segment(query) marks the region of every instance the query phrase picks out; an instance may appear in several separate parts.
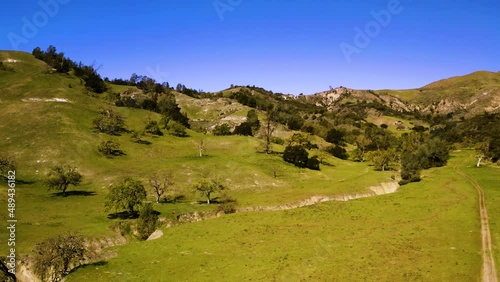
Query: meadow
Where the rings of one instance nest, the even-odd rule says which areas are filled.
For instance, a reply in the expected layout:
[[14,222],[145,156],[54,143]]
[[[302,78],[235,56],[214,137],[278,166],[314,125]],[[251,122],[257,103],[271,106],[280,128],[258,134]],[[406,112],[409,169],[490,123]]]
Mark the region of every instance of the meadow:
[[[28,255],[36,244],[48,238],[71,231],[77,231],[84,236],[98,240],[118,236],[115,228],[120,220],[108,218],[110,212],[104,211],[104,200],[110,186],[129,176],[139,179],[147,186],[148,178],[156,171],[171,171],[174,177],[174,189],[167,194],[168,198],[179,197],[180,201],[154,204],[160,218],[175,219],[178,215],[199,211],[214,211],[217,205],[206,205],[203,197],[193,192],[192,185],[203,177],[220,177],[228,188],[227,193],[237,200],[239,208],[290,204],[316,195],[333,196],[368,192],[370,186],[393,181],[397,171],[377,172],[370,164],[341,160],[324,154],[320,171],[301,169],[284,162],[280,154],[285,148],[281,145],[274,145],[272,154],[261,153],[262,141],[255,137],[233,136],[216,136],[188,130],[189,137],[161,136],[146,136],[147,144],[134,143],[130,131],[143,129],[149,120],[160,120],[160,115],[139,109],[113,108],[124,117],[127,131],[115,136],[92,132],[92,121],[103,107],[109,107],[107,97],[89,94],[79,79],[71,75],[50,73],[45,64],[24,53],[0,52],[0,59],[13,58],[20,61],[7,66],[14,68],[13,72],[4,71],[0,77],[0,153],[10,155],[15,159],[17,168],[17,252],[20,257]],[[499,206],[494,205],[500,195],[495,185],[500,176],[500,168],[490,165],[475,168],[474,151],[454,151],[447,166],[424,171],[422,181],[402,186],[397,193],[343,202],[328,202],[290,210],[261,212],[239,212],[198,222],[160,228],[164,234],[160,239],[144,242],[134,241],[108,249],[116,255],[108,260],[77,268],[67,277],[68,281],[234,281],[244,280],[287,281],[338,281],[355,280],[378,281],[477,281],[481,271],[481,236],[476,189],[454,169],[457,167],[475,179],[483,188],[486,194],[495,254],[499,252],[497,243],[500,238]],[[180,105],[191,118],[202,120],[226,117],[230,120],[239,120],[245,117],[248,107],[222,100],[210,104],[207,111],[193,99],[182,94],[176,94]],[[82,185],[69,188],[69,196],[63,197],[56,191],[50,191],[42,184],[48,170],[56,164],[75,165],[84,177]],[[98,153],[97,144],[109,139],[119,142],[124,155],[110,158]],[[0,184],[0,202],[7,202],[6,184]],[[278,127],[277,135],[284,138],[294,133]],[[389,124],[397,119],[384,116],[379,122]],[[202,158],[197,148],[202,140],[205,147]],[[5,255],[9,248],[4,240],[0,252]],[[8,230],[1,228],[0,238],[8,238]],[[317,150],[309,150],[310,156],[322,154]],[[43,100],[52,98],[66,99],[65,101]],[[5,221],[8,215],[1,212],[1,219]],[[117,86],[115,92],[126,88]]]
[[[423,182],[406,185],[398,193],[344,202],[331,202],[285,211],[237,213],[186,225],[163,229],[164,236],[157,240],[114,247],[118,255],[109,261],[79,268],[68,277],[68,281],[83,281],[91,278],[97,281],[110,281],[118,279],[122,281],[233,281],[237,280],[296,281],[361,281],[477,281],[481,270],[481,238],[475,189],[454,172],[452,165],[460,165],[469,160],[466,155],[457,152],[449,166],[426,171]],[[493,209],[489,216],[494,217]]]

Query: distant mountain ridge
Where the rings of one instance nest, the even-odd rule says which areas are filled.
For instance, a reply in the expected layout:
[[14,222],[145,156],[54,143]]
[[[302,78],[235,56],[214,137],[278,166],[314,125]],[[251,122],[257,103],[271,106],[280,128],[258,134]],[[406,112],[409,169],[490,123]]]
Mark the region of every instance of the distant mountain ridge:
[[[282,101],[297,100],[304,105],[309,103],[317,107],[321,107],[333,112],[345,110],[346,105],[358,104],[362,108],[365,102],[370,104],[366,106],[382,105],[398,112],[411,113],[419,112],[424,115],[445,115],[456,118],[469,118],[484,113],[495,113],[500,111],[500,72],[478,71],[462,76],[457,76],[437,81],[416,89],[398,90],[359,90],[343,87],[333,88],[316,94],[295,96],[283,94],[278,94],[256,87],[242,86],[237,89],[246,89],[253,93],[259,93],[264,96],[278,95]],[[50,72],[46,65],[28,53],[15,51],[0,51],[0,61],[3,67],[14,68],[26,75],[32,74],[41,75],[37,72],[41,70]],[[232,91],[236,88],[230,88],[216,93]],[[26,76],[26,82],[29,83],[30,79]]]
[[449,115],[455,115],[461,117],[469,117],[484,113],[495,113],[500,111],[500,72],[479,71],[463,76],[457,76],[437,81],[417,89],[399,90],[358,90],[341,87],[311,95],[310,100],[317,104],[333,109],[337,106],[347,103],[366,101],[372,101],[381,103],[397,111],[413,112],[416,111],[426,114]]

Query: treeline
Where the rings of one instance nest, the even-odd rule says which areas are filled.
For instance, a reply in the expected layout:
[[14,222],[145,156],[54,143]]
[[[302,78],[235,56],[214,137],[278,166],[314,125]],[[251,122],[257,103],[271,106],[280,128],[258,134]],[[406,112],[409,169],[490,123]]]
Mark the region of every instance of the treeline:
[[500,160],[500,113],[485,113],[471,118],[458,121],[445,121],[441,123],[433,125],[433,128],[431,132],[433,136],[439,136],[450,143],[460,143],[467,147],[477,148],[478,154],[481,154],[495,163]]
[[98,93],[102,93],[107,90],[107,86],[105,82],[98,73],[96,68],[92,65],[85,65],[81,62],[77,63],[69,58],[67,58],[63,52],[58,53],[55,46],[50,45],[46,51],[42,51],[40,47],[36,47],[32,52],[34,57],[45,62],[57,72],[62,73],[67,73],[74,70],[74,75],[82,79],[85,83],[85,87],[86,87],[93,92]]
[[116,78],[112,80],[106,80],[112,84],[119,85],[134,86],[141,90],[143,90],[145,94],[152,93],[168,93],[173,90],[191,97],[196,98],[203,98],[214,97],[211,93],[204,92],[203,90],[196,90],[188,87],[182,83],[178,83],[176,87],[173,87],[167,82],[160,83],[151,78],[150,77],[133,73],[129,79]]

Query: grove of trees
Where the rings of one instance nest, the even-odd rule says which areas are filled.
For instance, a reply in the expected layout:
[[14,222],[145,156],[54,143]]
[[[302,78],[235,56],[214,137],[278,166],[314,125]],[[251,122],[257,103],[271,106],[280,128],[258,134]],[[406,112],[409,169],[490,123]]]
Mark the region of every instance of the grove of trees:
[[66,58],[63,52],[58,53],[55,46],[50,45],[46,51],[42,51],[40,47],[36,47],[32,52],[34,57],[45,62],[50,66],[60,73],[67,73],[72,70],[74,71],[74,75],[82,79],[85,83],[85,87],[96,93],[104,93],[107,89],[107,85],[98,73],[96,68],[92,65],[85,65],[81,62],[77,63],[68,58]]

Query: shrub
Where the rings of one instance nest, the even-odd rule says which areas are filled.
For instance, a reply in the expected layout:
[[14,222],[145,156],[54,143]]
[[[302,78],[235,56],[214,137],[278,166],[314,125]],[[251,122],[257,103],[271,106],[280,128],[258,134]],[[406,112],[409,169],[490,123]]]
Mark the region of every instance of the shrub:
[[120,145],[118,142],[111,139],[109,139],[109,140],[101,142],[98,146],[98,151],[106,156],[118,156],[123,154],[123,152],[119,149]]
[[285,162],[291,163],[298,167],[303,168],[307,167],[308,157],[308,152],[302,147],[304,146],[297,145],[293,145],[291,146],[287,146],[284,151],[283,158]]
[[141,108],[147,110],[156,112],[159,111],[157,101],[156,101],[152,99],[146,98],[148,99],[144,99],[141,104]]
[[307,162],[307,168],[314,170],[320,170],[320,161],[319,161],[317,156],[315,156],[310,158],[309,158]]
[[242,123],[236,127],[233,133],[233,134],[238,135],[249,136],[253,136],[253,134],[252,125],[248,122],[244,122]]
[[151,203],[147,203],[141,207],[139,217],[137,220],[137,230],[139,235],[139,239],[145,240],[156,230],[158,219],[158,213],[153,209],[153,205]]
[[228,195],[229,194],[224,193],[221,197],[221,201],[220,199],[221,204],[218,205],[216,209],[216,212],[223,212],[226,214],[234,213],[236,212],[237,200]]
[[9,67],[8,67],[2,62],[0,62],[0,70],[8,71],[12,71],[13,69]]
[[66,235],[62,235],[52,238],[50,238],[43,242],[36,245],[33,251],[32,264],[33,262],[33,272],[43,281],[61,281],[63,277],[67,275],[71,269],[78,267],[86,259],[88,259],[89,253],[84,245],[84,238],[77,234],[71,234]]
[[214,128],[213,133],[216,136],[224,136],[231,135],[231,129],[228,124],[224,123],[225,124],[218,125]]
[[347,160],[349,156],[347,153],[347,151],[342,147],[337,145],[333,145],[326,148],[325,151],[326,151],[335,157],[339,158],[340,159]]
[[149,121],[147,125],[145,127],[145,132],[149,134],[160,136],[163,136],[163,134],[157,121]]
[[334,128],[330,130],[329,130],[325,139],[327,142],[337,145],[343,145],[345,140],[344,139],[346,134],[343,130],[339,130],[339,129]]
[[123,116],[117,113],[111,108],[101,109],[101,115],[93,120],[93,126],[96,131],[103,133],[112,134],[116,134],[121,131],[122,131],[124,126],[125,120]]
[[272,137],[271,140],[272,143],[280,145],[284,145],[285,144],[285,140],[283,138],[277,137]]
[[179,137],[187,137],[188,135],[186,131],[186,127],[183,126],[183,125],[172,120],[170,120],[167,124],[167,129],[168,129],[170,134]]

